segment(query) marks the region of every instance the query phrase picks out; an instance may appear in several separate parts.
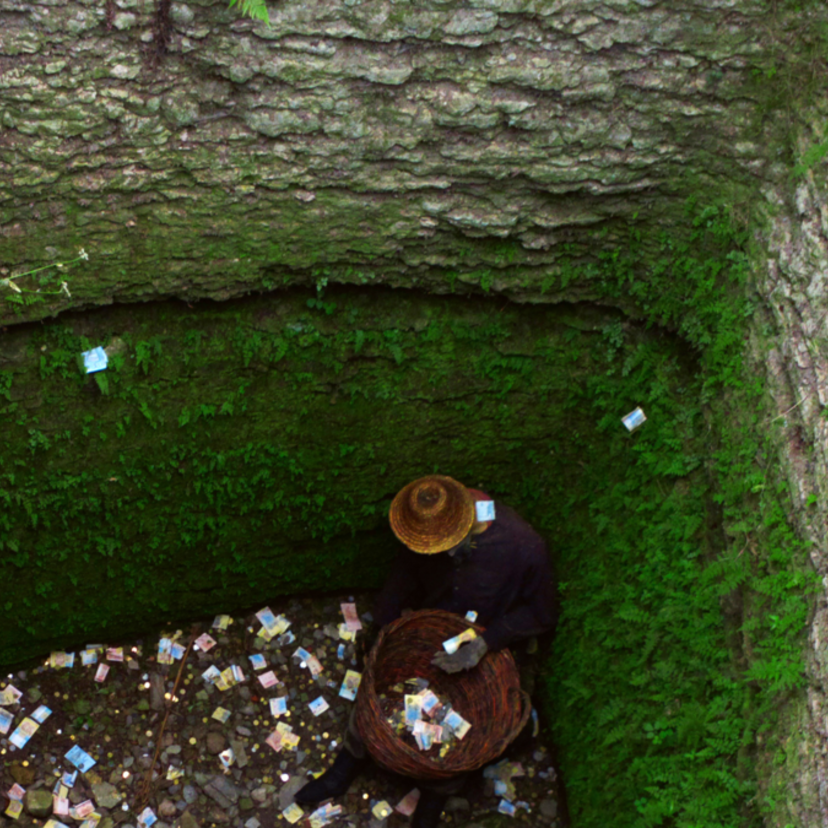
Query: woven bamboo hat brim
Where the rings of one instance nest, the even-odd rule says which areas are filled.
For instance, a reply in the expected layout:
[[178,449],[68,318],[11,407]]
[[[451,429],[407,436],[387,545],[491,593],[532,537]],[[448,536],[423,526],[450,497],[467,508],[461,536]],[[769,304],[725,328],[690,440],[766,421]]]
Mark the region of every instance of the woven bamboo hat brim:
[[460,543],[468,534],[475,520],[474,500],[469,492],[461,483],[447,476],[431,475],[417,480],[407,485],[396,496],[391,505],[389,516],[391,527],[397,537],[410,549],[418,553],[433,554],[448,550]]

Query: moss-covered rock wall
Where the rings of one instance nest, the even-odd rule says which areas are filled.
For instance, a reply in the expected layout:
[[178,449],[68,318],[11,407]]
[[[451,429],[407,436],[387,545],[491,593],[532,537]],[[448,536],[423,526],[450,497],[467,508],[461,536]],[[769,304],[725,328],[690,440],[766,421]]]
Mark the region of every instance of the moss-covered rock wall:
[[[2,396],[0,570],[10,589],[0,640],[0,664],[13,662],[61,642],[131,631],[156,619],[207,614],[219,607],[242,607],[266,595],[378,583],[393,553],[386,508],[400,486],[428,471],[448,473],[521,500],[528,466],[542,462],[545,475],[565,461],[577,415],[562,404],[587,377],[589,343],[605,320],[600,313],[565,309],[525,311],[493,301],[439,300],[401,290],[280,294],[223,304],[129,306],[9,330],[0,337]],[[106,372],[83,376],[76,361],[81,350],[104,345],[112,360]]]
[[[476,4],[428,2],[413,8],[384,0],[308,3],[296,0],[272,4],[271,27],[237,17],[224,0],[175,3],[81,0],[61,3],[0,1],[0,100],[4,137],[0,145],[0,235],[7,274],[69,260],[83,247],[92,259],[68,278],[70,295],[59,292],[28,308],[4,306],[2,318],[34,318],[75,307],[172,296],[225,298],[254,290],[327,279],[359,285],[380,283],[445,292],[456,279],[516,296],[561,295],[558,264],[570,247],[583,255],[617,246],[631,223],[642,232],[642,262],[657,252],[656,232],[685,233],[681,206],[688,195],[725,196],[742,207],[759,182],[784,179],[786,161],[770,149],[783,127],[768,103],[782,94],[776,70],[807,61],[796,48],[774,48],[799,11],[781,3],[692,0],[679,3],[501,0]],[[44,288],[33,277],[20,284]]]
[[[824,756],[826,603],[825,406],[825,81],[826,6],[809,0],[493,2],[479,5],[285,2],[271,9],[272,28],[235,18],[222,0],[153,4],[0,0],[0,323],[0,562],[6,585],[0,662],[10,663],[55,644],[132,630],[150,617],[184,617],[276,593],[380,581],[390,538],[383,515],[396,488],[425,470],[439,468],[516,504],[551,540],[563,583],[564,613],[546,684],[547,712],[560,742],[576,826],[815,825],[826,822],[828,770]],[[84,379],[75,368],[78,351],[100,343],[112,353],[107,374]],[[639,403],[650,417],[642,430],[627,436],[618,418]],[[198,304],[254,294],[231,305]],[[61,314],[42,328],[21,325]],[[98,315],[70,313],[115,304]]]

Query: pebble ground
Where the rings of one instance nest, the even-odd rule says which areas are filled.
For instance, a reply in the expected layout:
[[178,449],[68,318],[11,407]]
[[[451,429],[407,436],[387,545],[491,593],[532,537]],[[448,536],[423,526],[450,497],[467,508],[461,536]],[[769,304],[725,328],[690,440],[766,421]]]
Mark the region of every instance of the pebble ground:
[[[168,666],[157,662],[158,639],[176,633],[175,628],[162,629],[157,636],[138,641],[96,642],[123,648],[124,662],[108,661],[104,652],[98,658],[111,669],[103,682],[94,681],[98,665],[82,666],[79,650],[72,668],[54,668],[46,664],[3,677],[0,694],[10,683],[24,694],[18,704],[5,707],[15,717],[9,733],[0,738],[0,828],[43,826],[51,819],[78,828],[82,820],[52,814],[52,791],[62,772],[74,770],[64,755],[77,744],[97,761],[92,769],[78,775],[68,797],[72,806],[91,799],[100,818],[97,828],[145,828],[137,817],[148,806],[158,819],[153,828],[288,828],[283,812],[300,786],[330,765],[341,744],[352,702],[337,696],[347,668],[356,670],[354,644],[339,640],[340,602],[355,599],[360,614],[371,608],[373,593],[271,601],[272,612],[288,617],[295,643],[263,642],[256,613],[236,618],[224,632],[211,628],[210,621],[181,631],[184,646],[193,631],[209,633],[218,643],[207,652],[197,649]],[[460,796],[449,800],[441,823],[459,828],[496,828],[518,824],[552,828],[557,827],[557,781],[543,735],[524,748],[505,754],[509,762],[520,763],[525,775],[477,773]],[[337,828],[404,828],[411,819],[397,812],[379,820],[373,807],[383,800],[394,807],[416,784],[371,766],[337,802],[344,811],[330,823]],[[15,748],[8,739],[18,724],[41,704],[54,711],[22,749]],[[301,739],[296,750],[276,753],[265,742],[279,720],[289,722]],[[201,677],[212,664],[220,670],[237,664],[246,680],[223,692]],[[299,645],[316,655],[325,670],[315,680],[292,654]],[[26,789],[23,812],[15,819],[3,814],[9,805],[8,792],[15,783]],[[505,797],[518,806],[514,817],[497,812],[503,796],[494,794],[497,781],[507,786]],[[289,715],[275,719],[270,715],[269,698],[287,695]],[[331,707],[316,718],[307,704],[321,695]],[[266,690],[257,678],[272,669],[281,683]],[[236,757],[229,769],[224,769],[219,755],[230,747]],[[266,657],[267,668],[255,671],[249,657],[257,653]],[[316,828],[308,806],[297,828]],[[219,706],[231,713],[225,723],[212,717]],[[149,770],[157,753],[151,784],[146,784]],[[337,656],[340,643],[345,643],[344,659]],[[180,671],[178,693],[172,694]]]

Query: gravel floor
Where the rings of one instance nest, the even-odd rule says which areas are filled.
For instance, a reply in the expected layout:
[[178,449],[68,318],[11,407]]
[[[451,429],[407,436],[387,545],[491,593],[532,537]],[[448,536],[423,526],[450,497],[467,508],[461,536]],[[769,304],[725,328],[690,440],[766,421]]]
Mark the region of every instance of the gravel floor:
[[[208,651],[195,647],[186,658],[159,664],[158,639],[175,635],[176,629],[165,629],[152,639],[102,644],[95,663],[84,666],[78,650],[72,667],[60,667],[61,653],[40,667],[8,675],[0,684],[0,727],[3,731],[3,710],[13,719],[0,739],[0,814],[0,828],[58,823],[83,828],[148,828],[155,818],[154,828],[287,827],[293,793],[313,775],[326,769],[339,749],[352,702],[338,695],[346,670],[355,668],[354,642],[340,640],[341,603],[355,599],[360,614],[369,609],[374,594],[284,600],[270,603],[270,610],[292,622],[286,635],[267,642],[258,634],[263,627],[256,615],[234,618],[225,631],[204,623],[196,629],[216,640]],[[450,799],[443,817],[444,825],[492,827],[517,823],[553,828],[557,825],[557,783],[548,748],[539,740],[507,754],[505,762],[473,777],[462,796]],[[318,828],[325,824],[358,828],[398,828],[409,824],[411,818],[395,811],[380,819],[386,802],[391,810],[416,785],[372,766],[355,781],[347,795],[332,803],[343,810],[329,822],[306,806],[296,826]],[[288,723],[300,738],[296,747],[275,752],[266,741],[279,722]],[[233,666],[240,667],[245,679],[223,691],[201,675],[212,666],[222,672]],[[22,748],[11,741],[23,721],[45,705],[51,711]],[[79,746],[96,764],[78,771],[72,786],[60,787],[64,774],[77,770],[65,754]],[[316,656],[324,670],[315,680],[294,652],[301,646]],[[269,699],[287,696],[288,714],[272,717]],[[321,696],[330,708],[315,717],[308,704]],[[279,683],[266,689],[259,679],[272,671]],[[497,812],[504,800],[516,807],[514,817]],[[185,649],[192,631],[186,628],[175,643]],[[262,655],[267,665],[259,670],[249,656]],[[182,672],[177,693],[173,693],[178,672]],[[152,781],[147,777],[157,752]]]

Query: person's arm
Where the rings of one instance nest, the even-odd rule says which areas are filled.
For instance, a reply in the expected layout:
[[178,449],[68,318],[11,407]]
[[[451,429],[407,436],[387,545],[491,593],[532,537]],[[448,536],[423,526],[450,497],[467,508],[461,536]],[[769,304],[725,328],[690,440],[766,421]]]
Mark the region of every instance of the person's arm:
[[519,597],[512,609],[500,617],[492,620],[482,636],[490,651],[496,651],[508,646],[519,640],[539,635],[555,628],[558,618],[558,598],[556,582],[545,544],[540,543],[533,547],[528,557],[528,563],[522,577]]
[[375,609],[373,614],[376,624],[381,628],[400,617],[403,609],[418,607],[421,596],[421,589],[416,570],[416,554],[407,549],[402,549],[399,553],[387,578],[376,600]]

